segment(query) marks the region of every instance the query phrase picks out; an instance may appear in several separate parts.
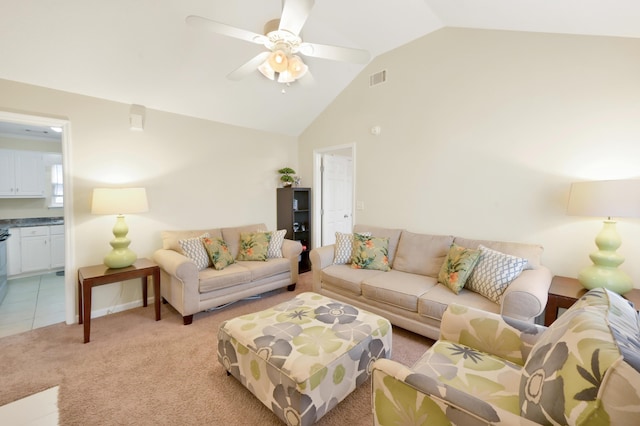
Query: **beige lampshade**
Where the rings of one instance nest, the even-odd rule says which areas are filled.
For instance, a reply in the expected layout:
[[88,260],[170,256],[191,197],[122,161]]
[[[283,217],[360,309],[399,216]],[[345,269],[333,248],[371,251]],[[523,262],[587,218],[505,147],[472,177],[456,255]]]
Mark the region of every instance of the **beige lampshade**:
[[592,181],[572,183],[569,198],[567,209],[567,214],[578,216],[609,217],[640,217],[640,180],[610,180],[606,181]]
[[93,191],[91,214],[130,214],[148,212],[148,203],[145,188],[95,188]]

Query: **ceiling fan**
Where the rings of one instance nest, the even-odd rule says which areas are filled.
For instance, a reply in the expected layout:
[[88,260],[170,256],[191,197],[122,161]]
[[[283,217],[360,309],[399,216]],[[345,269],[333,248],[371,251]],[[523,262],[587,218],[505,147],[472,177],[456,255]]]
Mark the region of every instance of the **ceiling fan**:
[[301,78],[307,74],[308,67],[297,54],[301,54],[305,56],[341,61],[364,64],[370,60],[370,54],[365,50],[303,42],[300,33],[314,4],[314,0],[283,0],[282,17],[266,22],[263,35],[215,21],[199,16],[191,15],[186,18],[186,23],[193,27],[210,31],[219,34],[262,45],[268,50],[259,54],[226,76],[232,80],[239,80],[258,69],[268,79],[288,84]]

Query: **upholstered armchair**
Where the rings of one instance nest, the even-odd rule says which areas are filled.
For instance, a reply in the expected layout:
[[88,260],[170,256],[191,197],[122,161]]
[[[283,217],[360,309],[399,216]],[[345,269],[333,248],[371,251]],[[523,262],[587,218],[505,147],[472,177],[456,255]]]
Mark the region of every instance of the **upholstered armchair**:
[[372,399],[375,425],[407,424],[500,425],[563,424],[569,425],[637,424],[640,414],[640,330],[637,311],[621,296],[603,289],[594,289],[589,292],[548,328],[511,319],[483,311],[451,304],[443,316],[441,337],[411,368],[390,360],[377,360],[373,366],[372,381]]

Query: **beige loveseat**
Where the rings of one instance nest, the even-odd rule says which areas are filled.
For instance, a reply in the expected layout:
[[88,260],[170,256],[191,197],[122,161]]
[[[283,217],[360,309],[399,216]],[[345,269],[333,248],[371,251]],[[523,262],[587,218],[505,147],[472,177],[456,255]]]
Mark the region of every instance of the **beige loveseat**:
[[240,233],[245,232],[267,231],[265,224],[257,224],[238,227],[198,230],[163,231],[161,235],[163,247],[154,253],[153,259],[161,267],[161,294],[163,299],[174,307],[183,317],[184,325],[192,324],[193,314],[286,286],[293,291],[298,278],[298,258],[302,250],[301,244],[295,241],[284,239],[282,246],[282,258],[269,258],[265,261],[237,261],[218,271],[211,266],[199,271],[195,262],[184,254],[178,241],[197,238],[206,233],[212,238],[223,238],[234,260],[237,256],[240,246]]
[[[544,248],[539,245],[470,239],[443,235],[416,234],[405,230],[358,225],[353,228],[355,233],[370,232],[373,237],[389,238],[388,249],[388,260],[391,270],[386,271],[352,268],[350,264],[334,264],[334,244],[314,249],[310,253],[313,275],[313,291],[357,306],[387,318],[395,325],[436,340],[439,336],[442,316],[448,305],[452,303],[460,304],[529,322],[533,322],[545,309],[552,276],[550,270],[539,262]],[[497,303],[478,293],[464,288],[457,294],[438,282],[438,275],[452,243],[468,248],[475,249],[482,245],[499,252],[527,259],[525,269],[508,286]]]

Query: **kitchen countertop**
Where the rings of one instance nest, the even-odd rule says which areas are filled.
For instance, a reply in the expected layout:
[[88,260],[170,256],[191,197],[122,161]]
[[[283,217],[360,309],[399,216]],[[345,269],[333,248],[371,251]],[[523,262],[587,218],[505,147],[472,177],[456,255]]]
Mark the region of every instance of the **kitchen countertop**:
[[64,225],[64,217],[46,217],[44,218],[32,218],[10,219],[0,219],[0,227],[7,228],[29,227],[34,226]]

